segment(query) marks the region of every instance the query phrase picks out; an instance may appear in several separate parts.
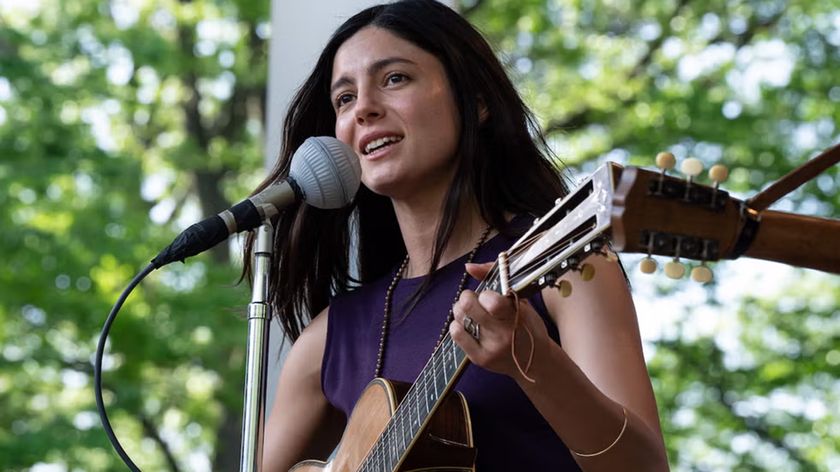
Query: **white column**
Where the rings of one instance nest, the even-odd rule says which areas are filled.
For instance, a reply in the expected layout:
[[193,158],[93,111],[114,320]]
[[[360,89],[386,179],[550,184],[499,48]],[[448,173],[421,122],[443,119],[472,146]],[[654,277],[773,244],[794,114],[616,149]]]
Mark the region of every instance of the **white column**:
[[[365,8],[383,2],[374,0],[272,0],[267,99],[267,122],[265,130],[265,160],[267,169],[271,168],[280,151],[282,135],[282,123],[292,96],[311,71],[322,49],[335,29],[349,17]],[[279,372],[288,347],[288,342],[279,359],[277,355],[283,335],[277,322],[272,322],[266,401],[266,412],[270,413]],[[444,4],[454,7],[455,0],[444,0]]]

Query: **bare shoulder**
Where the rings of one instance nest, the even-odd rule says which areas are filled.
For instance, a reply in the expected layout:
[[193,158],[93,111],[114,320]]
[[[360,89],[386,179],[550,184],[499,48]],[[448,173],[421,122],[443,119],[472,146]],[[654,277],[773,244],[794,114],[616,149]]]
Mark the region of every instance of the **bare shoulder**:
[[579,272],[569,272],[563,278],[572,284],[571,296],[563,297],[558,290],[551,288],[542,291],[546,306],[559,328],[568,328],[565,334],[561,331],[561,339],[565,344],[574,342],[570,335],[578,336],[589,332],[593,335],[605,335],[605,332],[630,330],[638,331],[635,309],[627,280],[619,264],[603,257],[593,256],[584,261],[594,269],[594,278],[587,281],[582,279]]
[[585,262],[592,264],[595,270],[595,277],[589,281],[582,280],[578,272],[565,277],[572,285],[572,294],[564,299],[556,289],[545,290],[543,294],[548,311],[557,324],[563,349],[593,383],[606,395],[640,414],[655,430],[659,429],[654,398],[644,358],[636,311],[626,278],[620,264],[602,257],[590,257]]
[[318,388],[320,389],[320,380],[321,362],[323,358],[326,341],[329,311],[328,306],[312,319],[292,346],[283,368],[283,376],[289,375],[300,380],[307,377],[309,381],[318,380]]

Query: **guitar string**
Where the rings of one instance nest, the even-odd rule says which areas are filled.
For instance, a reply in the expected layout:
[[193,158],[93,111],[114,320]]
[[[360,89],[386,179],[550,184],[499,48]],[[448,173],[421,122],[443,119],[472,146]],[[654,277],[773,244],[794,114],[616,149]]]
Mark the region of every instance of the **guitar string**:
[[[411,425],[410,416],[411,406],[420,407],[419,399],[418,386],[422,384],[424,392],[428,393],[429,381],[429,367],[431,366],[432,377],[434,381],[435,371],[435,366],[440,357],[439,352],[451,351],[455,360],[458,352],[454,350],[455,345],[450,336],[445,336],[421,371],[421,375],[415,383],[411,386],[386,426],[379,439],[361,465],[367,464],[371,453],[381,456],[381,452],[390,442],[391,436],[400,435],[405,443],[405,427],[399,428],[398,421],[404,425],[406,416],[403,412],[408,411],[409,423]],[[513,260],[529,249],[533,242],[540,238],[545,232],[541,232],[531,236],[510,252],[509,257]],[[477,294],[486,289],[487,281],[492,279],[498,275],[498,267],[495,263],[490,272],[475,290]],[[438,392],[436,386],[434,390],[435,396],[431,406],[426,401],[426,416],[439,401],[443,391]],[[416,429],[412,427],[409,442],[420,428],[419,417]],[[460,361],[454,367],[452,374],[457,371]],[[442,368],[446,368],[445,359],[442,359]],[[445,376],[450,376],[450,372],[444,371]],[[442,389],[446,391],[446,386]]]
[[[429,379],[429,374],[419,376],[418,381],[411,386],[405,396],[404,401],[399,404],[380,437],[384,441],[378,441],[362,463],[363,468],[369,463],[370,453],[377,453],[390,442],[390,436],[399,434],[404,449],[406,440],[411,441],[419,430],[420,422],[418,416],[416,428],[411,421],[410,410],[412,406],[419,407],[417,387],[422,381],[424,390],[428,393]],[[446,360],[442,358],[447,350],[452,353],[453,359],[457,360],[456,346],[450,336],[446,335],[441,341],[420,373],[427,372],[427,368],[431,365],[432,381],[436,380],[435,364],[440,364],[441,369],[446,369]],[[542,231],[534,234],[509,252],[509,260],[514,261],[525,252],[530,249],[535,241],[543,237],[546,231]],[[559,247],[555,244],[545,252],[544,259],[549,259],[565,250],[571,246],[571,241],[566,240]],[[475,290],[476,294],[486,289],[487,281],[498,276],[498,264],[494,264],[484,279]],[[436,397],[431,406],[426,405],[427,415],[441,399],[442,393],[447,389],[445,384],[440,393],[435,385],[434,392]],[[572,242],[578,235],[586,233],[589,228],[578,228],[572,235]],[[532,262],[520,268],[520,272],[528,273],[526,269],[536,264]],[[443,371],[445,377],[449,377],[456,372],[460,362],[451,373],[447,370]],[[412,426],[408,432],[412,433],[406,438],[406,417],[408,417],[408,424]],[[519,280],[525,276],[513,276],[510,281]],[[398,427],[398,422],[402,423],[402,427]]]

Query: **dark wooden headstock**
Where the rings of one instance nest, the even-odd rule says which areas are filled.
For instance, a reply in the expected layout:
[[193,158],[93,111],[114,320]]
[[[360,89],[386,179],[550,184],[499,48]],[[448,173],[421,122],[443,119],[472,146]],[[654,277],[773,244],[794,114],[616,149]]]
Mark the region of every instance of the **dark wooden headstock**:
[[621,172],[612,201],[611,219],[613,248],[617,251],[643,253],[708,261],[731,257],[742,225],[741,214],[742,202],[733,198],[725,191],[656,172],[629,166]]
[[[507,287],[519,293],[553,285],[568,271],[585,269],[585,259],[594,254],[610,255],[610,251],[664,256],[675,259],[665,266],[666,275],[681,278],[685,270],[677,260],[684,259],[706,262],[745,256],[840,274],[840,220],[800,215],[769,210],[757,212],[716,185],[700,184],[690,178],[673,177],[661,172],[607,163],[592,174],[544,215],[535,219],[532,228],[504,254],[510,260],[506,275],[489,284],[491,289],[505,291]],[[705,264],[692,270],[692,278],[703,283],[712,278]],[[642,272],[652,272],[657,264],[648,257],[642,265]]]

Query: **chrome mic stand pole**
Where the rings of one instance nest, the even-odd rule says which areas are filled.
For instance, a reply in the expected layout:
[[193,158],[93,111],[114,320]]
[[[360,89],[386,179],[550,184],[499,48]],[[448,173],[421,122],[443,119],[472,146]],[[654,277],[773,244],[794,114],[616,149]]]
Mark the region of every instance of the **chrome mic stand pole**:
[[267,303],[268,285],[273,244],[272,245],[273,227],[267,222],[258,228],[255,240],[254,248],[252,300],[248,307],[248,338],[246,368],[246,380],[244,390],[244,400],[240,472],[257,472],[261,469],[262,462],[266,377],[270,308]]

